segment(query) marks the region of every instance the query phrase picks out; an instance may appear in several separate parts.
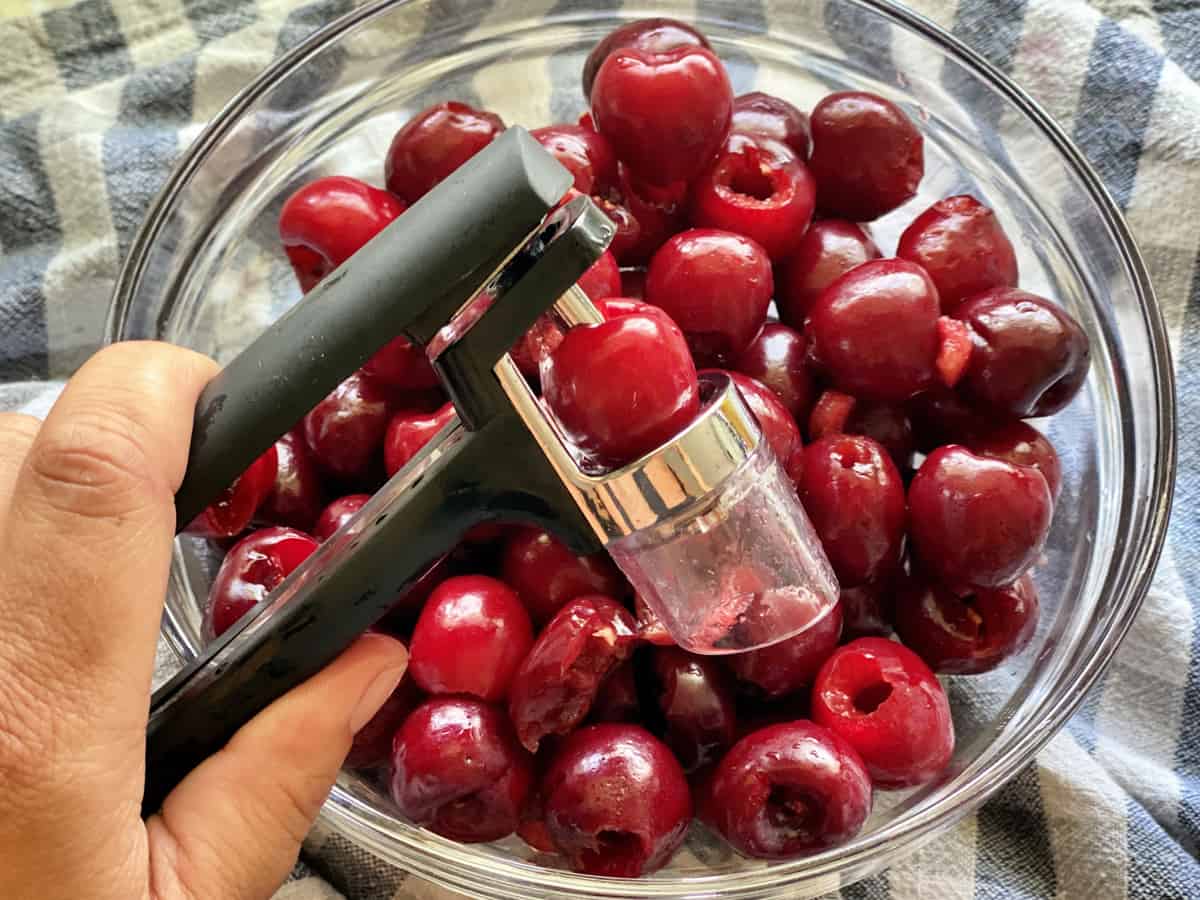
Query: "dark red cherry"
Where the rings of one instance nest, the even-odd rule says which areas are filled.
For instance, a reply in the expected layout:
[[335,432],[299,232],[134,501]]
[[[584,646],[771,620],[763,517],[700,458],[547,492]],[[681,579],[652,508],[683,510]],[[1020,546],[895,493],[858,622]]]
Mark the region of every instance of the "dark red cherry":
[[189,524],[186,530],[189,534],[212,538],[226,538],[236,536],[245,530],[273,489],[278,470],[277,448],[273,445],[250,465],[241,475]]
[[652,663],[656,686],[655,697],[663,723],[663,740],[674,753],[687,774],[714,763],[734,741],[737,727],[733,683],[716,658],[693,655],[675,647],[658,647],[653,650]]
[[880,258],[880,251],[865,230],[856,223],[835,219],[827,219],[812,223],[791,253],[776,264],[776,301],[782,321],[795,328],[802,329],[809,310],[823,291],[841,276],[865,262]]
[[423,348],[414,344],[402,335],[391,341],[373,355],[362,368],[365,373],[390,387],[408,391],[424,391],[436,388],[441,384]]
[[562,124],[535,129],[529,133],[573,175],[575,189],[585,194],[603,194],[617,185],[617,157],[607,139],[593,129],[576,125]]
[[1039,471],[1045,478],[1053,499],[1057,501],[1061,488],[1062,475],[1060,460],[1053,445],[1046,436],[1025,422],[1013,421],[988,428],[981,427],[965,438],[965,443],[972,452],[980,456],[1007,461],[1017,465],[1031,466]]
[[862,637],[873,636],[886,637],[892,633],[891,621],[894,596],[899,573],[893,573],[875,581],[840,590],[839,605],[843,612],[842,640],[846,642]]
[[737,372],[727,372],[728,376],[734,381],[742,398],[759,423],[764,438],[790,479],[795,482],[800,479],[803,466],[803,450],[801,434],[798,427],[776,395],[765,385],[755,379]]
[[561,607],[571,600],[584,595],[599,594],[622,598],[629,593],[629,585],[607,555],[602,553],[584,557],[576,556],[561,541],[544,531],[532,528],[516,528],[508,538],[502,553],[501,578],[516,591],[528,609],[535,625],[540,625],[550,620]]
[[945,444],[963,443],[972,435],[986,431],[993,427],[994,417],[971,407],[961,393],[938,386],[914,396],[905,406],[911,421],[916,449],[927,453]]
[[303,423],[306,442],[316,460],[327,473],[344,480],[359,483],[370,481],[381,466],[383,438],[391,415],[391,394],[378,382],[360,372],[350,376],[305,416]]
[[633,662],[632,658],[619,666],[604,680],[592,704],[588,718],[590,722],[638,722],[641,718],[640,700]]
[[304,531],[311,530],[325,503],[323,486],[317,465],[304,438],[302,427],[285,434],[276,442],[277,470],[273,488],[259,509],[259,518],[272,524],[287,526]]
[[385,469],[389,478],[402,468],[453,419],[456,413],[452,403],[446,403],[435,412],[403,411],[396,414],[391,418],[387,426],[383,444]]
[[885,448],[899,469],[903,471],[909,467],[914,449],[913,428],[905,408],[900,404],[858,399],[836,391],[824,391],[818,399],[809,418],[808,433],[811,441],[832,434],[859,434],[872,438]]
[[211,585],[203,630],[210,639],[219,636],[261,601],[318,547],[318,542],[308,535],[290,528],[270,527],[253,532],[234,545],[226,555]]
[[796,423],[806,422],[816,397],[816,387],[806,362],[806,344],[801,333],[781,323],[768,321],[751,343],[736,360],[733,369],[764,384],[774,392]]
[[370,499],[371,495],[367,494],[351,494],[339,498],[328,505],[322,512],[317,521],[312,533],[318,541],[325,541],[350,520]]
[[774,700],[793,694],[811,685],[820,667],[837,646],[842,629],[843,617],[840,604],[832,607],[828,613],[803,632],[766,647],[727,656],[723,659],[739,680],[750,687],[753,696]]
[[620,48],[632,47],[654,53],[658,53],[690,46],[709,48],[709,42],[701,33],[686,23],[671,18],[647,18],[637,20],[622,26],[611,32],[594,47],[585,61],[582,78],[583,97],[590,97],[594,80],[602,64],[613,51]]
[[761,92],[752,92],[735,97],[731,123],[731,132],[759,136],[782,142],[790,148],[802,162],[808,158],[811,148],[811,134],[807,115],[790,103],[778,97]]
[[503,122],[497,115],[475,109],[466,104],[451,101],[435,105],[417,114],[394,135],[385,160],[385,177],[388,190],[412,204],[487,145],[506,128]]

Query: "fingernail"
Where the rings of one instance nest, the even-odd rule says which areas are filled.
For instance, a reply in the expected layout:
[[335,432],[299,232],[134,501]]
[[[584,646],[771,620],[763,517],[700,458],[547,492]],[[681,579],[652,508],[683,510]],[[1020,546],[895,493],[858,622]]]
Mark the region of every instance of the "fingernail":
[[357,734],[373,717],[396,689],[405,672],[405,667],[398,667],[384,671],[373,680],[361,696],[350,717],[350,726],[353,733]]

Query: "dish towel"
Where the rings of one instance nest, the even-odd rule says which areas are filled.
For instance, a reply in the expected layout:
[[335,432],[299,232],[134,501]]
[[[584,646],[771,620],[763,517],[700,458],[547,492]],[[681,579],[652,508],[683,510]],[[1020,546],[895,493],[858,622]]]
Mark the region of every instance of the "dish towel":
[[[1179,383],[1180,478],[1170,537],[1153,590],[1115,661],[1069,725],[1032,764],[974,816],[890,870],[841,891],[846,898],[1011,898],[1089,900],[1200,898],[1200,520],[1200,0],[918,0],[911,4],[978,50],[1033,94],[1088,154],[1126,214],[1148,261],[1169,327]],[[349,8],[348,0],[34,0],[0,0],[0,406],[45,414],[59,380],[97,348],[116,269],[146,208],[180,153],[229,97],[279,55]],[[383,900],[451,897],[448,893],[391,868],[340,838],[317,831],[279,900]],[[747,15],[769,17],[770,0],[745,0]]]

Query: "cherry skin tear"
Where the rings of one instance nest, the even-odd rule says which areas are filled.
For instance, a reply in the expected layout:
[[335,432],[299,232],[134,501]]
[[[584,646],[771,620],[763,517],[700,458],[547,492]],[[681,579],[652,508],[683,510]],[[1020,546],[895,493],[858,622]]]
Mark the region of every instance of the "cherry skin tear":
[[811,134],[807,115],[785,100],[762,92],[753,92],[735,97],[730,130],[735,133],[754,135],[778,141],[788,146],[800,161],[807,160],[811,149]]
[[623,599],[629,592],[629,585],[608,556],[602,552],[586,557],[575,556],[565,544],[543,530],[522,527],[514,530],[507,540],[501,555],[501,579],[519,593],[536,626],[548,621],[569,601],[588,594],[601,594]]
[[493,113],[477,110],[466,104],[452,101],[435,105],[417,114],[394,135],[385,160],[385,177],[388,190],[411,205],[487,145],[505,129],[503,121]]
[[771,389],[797,423],[807,421],[816,397],[816,387],[806,362],[806,344],[801,333],[779,322],[767,322],[751,343],[737,358],[733,367],[736,371],[755,379]]
[[187,526],[187,533],[208,538],[226,538],[236,536],[244,531],[273,490],[278,470],[277,448],[273,445],[259,457],[224,491]]
[[236,544],[226,555],[211,585],[203,630],[208,639],[218,637],[260,602],[309,556],[318,546],[318,542],[308,535],[290,528],[268,527],[251,533]]
[[600,41],[591,51],[584,64],[582,78],[583,97],[590,97],[596,74],[603,63],[614,50],[631,47],[653,53],[660,53],[688,46],[710,48],[709,42],[701,33],[686,23],[673,19],[660,17],[637,20],[617,28]]
[[350,520],[370,499],[371,495],[362,493],[343,496],[330,503],[321,513],[312,532],[313,536],[319,541],[325,541]]
[[857,223],[836,219],[827,219],[812,223],[792,252],[776,264],[776,300],[782,320],[793,328],[802,329],[809,310],[824,290],[840,277],[863,263],[880,258],[880,251],[868,234]]
[[748,687],[750,695],[769,700],[776,700],[793,694],[811,685],[820,667],[837,646],[842,629],[843,616],[840,603],[831,608],[827,614],[804,631],[769,646],[727,656],[723,659],[736,677]]
[[735,700],[732,680],[716,659],[694,655],[675,647],[658,647],[653,651],[652,662],[656,685],[655,697],[663,724],[663,740],[674,753],[686,773],[694,772],[714,763],[733,744],[737,729]]
[[384,462],[387,475],[391,477],[402,468],[455,417],[455,409],[452,403],[446,403],[433,413],[402,411],[393,416],[388,423],[383,443]]

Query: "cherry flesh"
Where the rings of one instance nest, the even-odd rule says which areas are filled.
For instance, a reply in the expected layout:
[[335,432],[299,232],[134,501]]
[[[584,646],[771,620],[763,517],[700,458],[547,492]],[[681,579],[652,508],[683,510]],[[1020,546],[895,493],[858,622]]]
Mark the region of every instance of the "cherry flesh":
[[620,598],[625,597],[629,590],[627,582],[606,554],[600,553],[585,557],[577,556],[563,543],[545,531],[532,528],[518,528],[509,536],[501,555],[501,579],[519,593],[536,626],[548,621],[569,601],[588,594],[600,594]]
[[727,372],[745,403],[758,421],[764,439],[790,479],[794,482],[799,481],[803,467],[803,453],[802,438],[798,427],[778,397],[765,385],[755,379],[737,372]]
[[733,683],[717,659],[690,654],[676,647],[658,647],[653,650],[652,663],[656,686],[655,699],[664,724],[663,739],[681,764],[685,773],[691,773],[714,763],[734,741],[737,727]]
[[363,483],[372,481],[381,463],[383,438],[391,415],[391,394],[378,382],[360,372],[346,379],[304,417],[303,424],[306,442],[316,460],[330,475],[348,482]]
[[564,124],[535,129],[529,133],[573,175],[575,189],[584,194],[603,194],[615,187],[618,181],[617,156],[606,138],[592,129],[577,125]]
[[1037,469],[1045,478],[1053,500],[1057,501],[1061,488],[1062,476],[1061,465],[1057,452],[1048,438],[1035,428],[1024,422],[1015,420],[995,427],[978,429],[965,439],[966,446],[975,454]]
[[793,328],[802,329],[810,309],[824,290],[840,277],[863,263],[880,258],[881,254],[871,237],[857,223],[836,219],[827,219],[812,223],[792,252],[776,265],[776,300],[782,320]]
[[611,53],[617,49],[631,47],[653,53],[659,53],[691,46],[711,49],[708,40],[698,31],[686,23],[671,18],[646,18],[624,25],[611,32],[594,47],[585,61],[582,76],[583,97],[590,97],[595,77],[601,66]]
[[762,92],[752,92],[735,97],[730,130],[735,133],[754,135],[778,141],[789,147],[800,161],[807,160],[811,149],[811,134],[807,115],[785,100]]
[[317,520],[312,532],[313,536],[319,541],[325,541],[349,521],[370,499],[372,495],[359,493],[344,496],[335,500],[324,509]]
[[806,344],[801,333],[781,323],[768,321],[751,343],[738,357],[733,366],[735,370],[764,384],[773,391],[796,422],[806,422],[816,397],[816,387],[806,362]]
[[455,417],[455,409],[452,403],[447,403],[432,413],[405,411],[395,414],[388,423],[383,443],[384,464],[387,475],[391,477],[402,468]]
[[304,438],[302,429],[294,429],[276,441],[277,470],[273,488],[261,506],[258,514],[264,521],[305,531],[312,529],[325,503],[323,484],[318,467]]
[[318,547],[318,542],[308,535],[290,528],[268,527],[251,533],[236,544],[226,555],[211,586],[204,625],[205,634],[211,638],[218,637],[260,602]]
[[261,506],[273,490],[278,471],[278,454],[274,445],[252,463],[241,475],[189,524],[186,530],[189,534],[212,538],[226,538],[236,536],[245,530]]
[[749,687],[752,695],[763,699],[774,700],[791,695],[811,685],[820,667],[837,646],[842,631],[843,619],[841,605],[837,604],[827,614],[804,631],[771,645],[746,652],[729,655],[724,661],[739,680]]
[[411,205],[487,145],[505,129],[503,121],[493,113],[477,110],[466,104],[452,101],[435,105],[416,115],[394,135],[385,160],[385,177],[388,190]]

